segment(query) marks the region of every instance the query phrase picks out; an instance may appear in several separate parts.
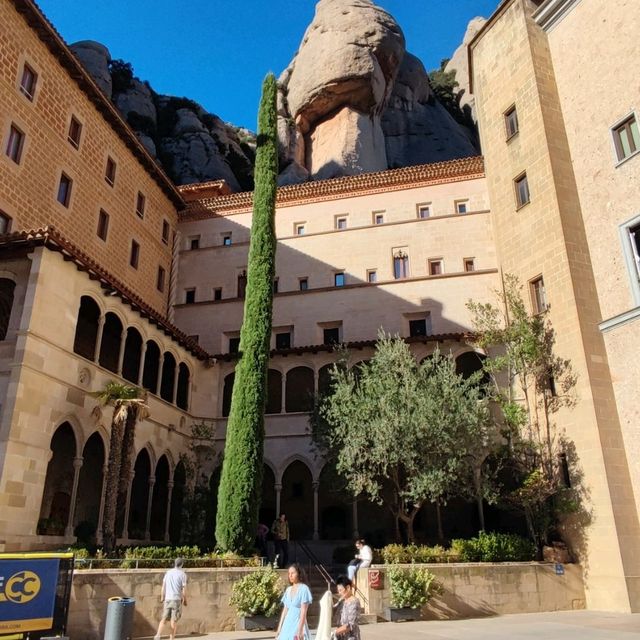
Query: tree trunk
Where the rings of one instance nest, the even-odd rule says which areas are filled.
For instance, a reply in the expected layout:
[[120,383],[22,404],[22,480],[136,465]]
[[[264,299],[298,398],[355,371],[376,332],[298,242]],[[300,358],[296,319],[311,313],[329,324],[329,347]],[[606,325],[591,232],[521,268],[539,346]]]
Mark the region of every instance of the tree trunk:
[[480,531],[484,532],[485,530],[484,507],[483,503],[483,499],[481,495],[477,494],[476,497],[476,501],[478,512]]
[[130,479],[130,472],[134,447],[135,431],[137,420],[135,409],[129,408],[127,412],[127,416],[124,427],[124,433],[122,443],[121,463],[118,481],[118,495],[116,513],[124,512],[126,505],[125,503],[128,492],[128,487]]
[[103,519],[103,543],[105,552],[108,556],[115,546],[116,538],[115,525],[120,471],[121,467],[122,449],[124,425],[121,421],[112,421],[111,430],[107,471],[105,494],[105,501]]

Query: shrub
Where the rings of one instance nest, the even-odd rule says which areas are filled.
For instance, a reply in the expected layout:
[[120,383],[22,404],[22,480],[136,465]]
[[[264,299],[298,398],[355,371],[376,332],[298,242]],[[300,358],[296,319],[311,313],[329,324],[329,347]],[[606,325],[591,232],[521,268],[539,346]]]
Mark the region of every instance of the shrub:
[[442,589],[435,576],[427,568],[409,568],[405,569],[398,567],[394,567],[388,572],[391,592],[390,602],[392,607],[397,608],[419,608],[426,604],[433,594],[440,593]]
[[274,616],[278,611],[283,590],[283,585],[276,571],[270,567],[264,570],[254,572],[245,576],[233,585],[230,603],[236,610],[239,616],[250,616],[255,615]]
[[535,545],[529,540],[515,534],[493,533],[487,533],[481,532],[478,537],[466,540],[458,539],[452,541],[452,549],[460,558],[464,562],[479,562],[530,561],[535,559],[536,551]]
[[433,563],[443,563],[457,561],[457,555],[450,550],[438,545],[432,547],[420,545],[409,545],[391,544],[384,547],[380,552],[382,559],[385,564]]

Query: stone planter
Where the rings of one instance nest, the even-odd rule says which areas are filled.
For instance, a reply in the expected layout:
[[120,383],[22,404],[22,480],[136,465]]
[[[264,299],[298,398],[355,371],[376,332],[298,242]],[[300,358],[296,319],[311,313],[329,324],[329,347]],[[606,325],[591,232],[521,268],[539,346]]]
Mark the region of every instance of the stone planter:
[[260,631],[275,630],[277,627],[279,616],[274,616],[255,615],[251,616],[242,616],[237,619],[236,628],[237,631]]
[[402,607],[402,608],[385,607],[384,614],[385,619],[390,622],[411,621],[421,620],[421,609],[419,608]]

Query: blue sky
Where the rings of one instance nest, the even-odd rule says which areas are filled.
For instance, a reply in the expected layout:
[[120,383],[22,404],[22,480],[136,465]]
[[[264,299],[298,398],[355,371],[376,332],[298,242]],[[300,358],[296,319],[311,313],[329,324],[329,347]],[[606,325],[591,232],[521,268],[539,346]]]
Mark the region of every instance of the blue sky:
[[[194,99],[209,111],[234,124],[254,129],[262,77],[269,71],[279,74],[289,63],[314,15],[315,0],[144,0],[38,0],[38,4],[68,43],[80,40],[97,40],[106,45],[114,58],[121,58],[131,63],[137,76],[150,82],[157,92]],[[499,0],[377,0],[377,4],[392,14],[403,29],[409,51],[420,58],[428,69],[438,67],[441,59],[450,56],[461,41],[468,21],[478,15],[489,17]]]

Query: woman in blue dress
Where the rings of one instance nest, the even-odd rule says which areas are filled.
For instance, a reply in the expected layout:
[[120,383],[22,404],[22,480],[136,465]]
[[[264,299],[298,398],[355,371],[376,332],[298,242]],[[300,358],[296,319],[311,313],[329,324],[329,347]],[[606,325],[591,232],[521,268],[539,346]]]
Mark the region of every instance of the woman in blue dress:
[[304,583],[304,577],[298,564],[293,563],[288,570],[288,578],[291,584],[286,590],[282,599],[283,608],[276,635],[277,640],[309,640],[310,636],[307,624],[307,614],[308,608],[312,601],[311,589]]

